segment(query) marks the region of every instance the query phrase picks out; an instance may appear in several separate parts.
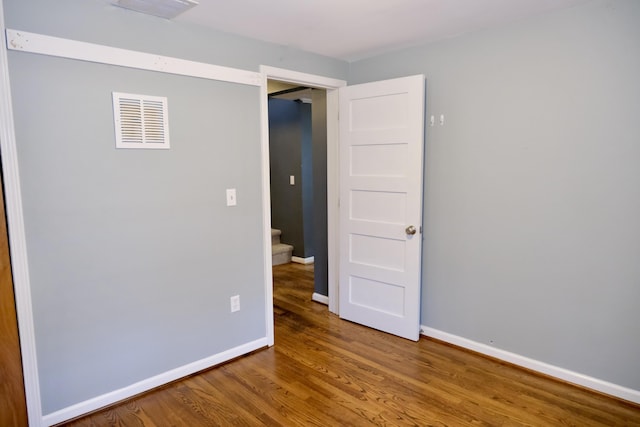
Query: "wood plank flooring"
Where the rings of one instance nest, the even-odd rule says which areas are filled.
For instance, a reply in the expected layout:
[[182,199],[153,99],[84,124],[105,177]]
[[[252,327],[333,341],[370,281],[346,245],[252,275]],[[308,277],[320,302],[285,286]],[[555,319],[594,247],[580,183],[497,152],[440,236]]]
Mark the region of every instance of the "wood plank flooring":
[[288,264],[274,267],[275,346],[179,381],[67,424],[71,426],[456,426],[640,426],[640,407],[576,387],[427,338],[415,343],[341,320],[328,312],[327,307],[310,301],[313,290],[313,266]]

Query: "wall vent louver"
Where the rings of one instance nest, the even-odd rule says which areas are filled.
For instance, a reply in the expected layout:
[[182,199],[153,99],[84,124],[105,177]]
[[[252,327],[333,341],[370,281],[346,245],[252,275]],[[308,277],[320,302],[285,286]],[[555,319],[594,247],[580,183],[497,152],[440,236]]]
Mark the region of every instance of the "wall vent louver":
[[166,149],[170,148],[169,139],[167,97],[162,97],[113,92],[113,101],[116,138],[116,148]]

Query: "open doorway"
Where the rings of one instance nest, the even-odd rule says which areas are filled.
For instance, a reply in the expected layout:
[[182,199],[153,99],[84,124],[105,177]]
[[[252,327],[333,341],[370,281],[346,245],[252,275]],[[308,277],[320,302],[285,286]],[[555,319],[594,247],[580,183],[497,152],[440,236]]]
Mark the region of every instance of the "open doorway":
[[305,265],[305,270],[313,272],[314,284],[311,298],[315,301],[329,305],[328,295],[327,160],[327,113],[326,90],[273,80],[267,80],[269,136],[269,156],[271,208],[272,261],[274,266],[292,262]]
[[270,216],[269,159],[268,98],[266,88],[268,79],[284,82],[306,87],[321,88],[326,90],[327,113],[327,209],[328,271],[328,299],[329,311],[338,314],[339,310],[338,304],[339,296],[337,285],[338,281],[338,195],[339,191],[338,176],[338,89],[347,85],[346,81],[332,78],[269,66],[261,65],[260,70],[263,80],[261,96],[261,109],[262,113],[261,128],[262,173],[263,205],[264,254],[265,258],[264,267],[266,305],[265,310],[268,342],[270,346],[274,344],[273,311],[273,274],[271,266],[271,239],[270,234],[271,220]]

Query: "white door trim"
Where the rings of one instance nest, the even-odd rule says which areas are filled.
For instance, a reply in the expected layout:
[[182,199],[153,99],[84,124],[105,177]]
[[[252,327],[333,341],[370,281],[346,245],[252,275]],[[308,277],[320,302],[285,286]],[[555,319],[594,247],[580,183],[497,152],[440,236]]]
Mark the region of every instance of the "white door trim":
[[271,258],[271,230],[270,203],[268,103],[266,88],[268,79],[277,80],[309,87],[327,89],[327,207],[328,229],[328,266],[329,310],[338,314],[338,197],[339,193],[338,160],[338,89],[346,85],[346,81],[327,77],[268,66],[260,65],[263,89],[261,96],[261,144],[262,168],[264,267],[266,305],[265,310],[266,314],[267,336],[271,346],[274,342],[273,319],[273,284]]
[[0,126],[0,148],[4,181],[4,189],[12,272],[13,277],[19,332],[28,420],[30,426],[41,426],[43,421],[41,403],[36,353],[36,347],[26,242],[20,185],[17,152],[10,86],[3,2],[0,2],[0,79]]
[[256,86],[261,84],[260,74],[252,71],[238,69],[154,54],[61,38],[11,29],[7,29],[6,34],[8,41],[6,45],[9,50],[40,54],[64,58],[159,72]]

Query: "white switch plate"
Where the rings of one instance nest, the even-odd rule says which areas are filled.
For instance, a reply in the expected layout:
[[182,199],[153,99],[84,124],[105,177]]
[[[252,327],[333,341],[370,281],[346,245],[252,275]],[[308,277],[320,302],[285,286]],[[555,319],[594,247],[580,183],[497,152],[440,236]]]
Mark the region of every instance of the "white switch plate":
[[240,310],[240,297],[239,295],[235,295],[230,298],[230,308],[231,312],[236,312]]
[[236,206],[237,204],[236,193],[236,189],[227,189],[226,192],[227,206]]
[[290,175],[290,185],[295,185],[295,177],[294,175]]

